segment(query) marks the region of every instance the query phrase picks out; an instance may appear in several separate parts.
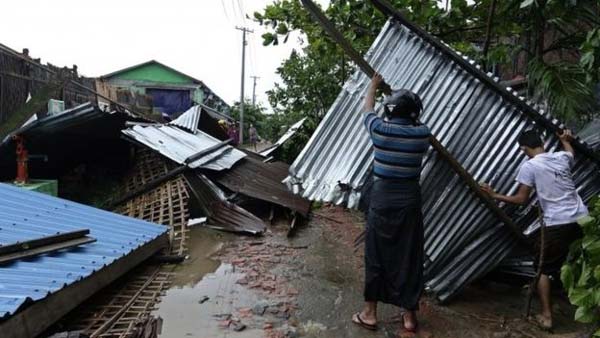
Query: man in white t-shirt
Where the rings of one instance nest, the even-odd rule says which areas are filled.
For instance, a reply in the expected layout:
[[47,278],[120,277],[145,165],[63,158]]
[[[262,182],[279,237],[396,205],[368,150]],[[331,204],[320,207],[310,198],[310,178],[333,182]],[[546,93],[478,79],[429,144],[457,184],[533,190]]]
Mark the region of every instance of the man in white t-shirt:
[[[515,204],[524,204],[528,202],[532,190],[536,191],[538,201],[543,212],[543,220],[546,226],[544,243],[544,261],[541,267],[541,276],[537,286],[539,296],[542,307],[542,313],[535,318],[542,328],[552,329],[551,294],[551,284],[549,276],[556,274],[560,269],[567,256],[570,243],[581,236],[581,230],[576,221],[588,215],[588,211],[577,191],[572,176],[571,168],[574,162],[574,150],[571,144],[572,135],[570,130],[565,130],[559,135],[564,151],[549,153],[545,151],[540,136],[533,130],[524,131],[519,137],[518,141],[520,148],[529,158],[521,167],[515,180],[519,183],[517,194],[510,196],[498,194],[490,187],[485,185],[481,188],[494,199]],[[530,236],[535,248],[535,252],[540,253],[539,227]],[[538,256],[534,265],[538,266]]]

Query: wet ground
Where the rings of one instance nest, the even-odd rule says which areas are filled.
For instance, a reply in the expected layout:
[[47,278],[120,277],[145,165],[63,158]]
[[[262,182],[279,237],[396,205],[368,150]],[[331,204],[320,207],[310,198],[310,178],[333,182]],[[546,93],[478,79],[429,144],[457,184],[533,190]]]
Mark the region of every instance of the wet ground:
[[555,307],[557,329],[552,334],[540,330],[522,318],[526,295],[522,289],[490,282],[481,282],[468,288],[452,304],[445,306],[437,305],[434,300],[426,297],[422,301],[420,315],[421,328],[417,335],[402,331],[396,308],[384,305],[380,307],[380,331],[370,332],[353,325],[348,318],[361,307],[362,277],[362,255],[353,251],[352,242],[362,227],[362,216],[337,208],[323,208],[317,211],[309,224],[300,228],[292,239],[286,238],[288,221],[271,227],[267,234],[261,238],[243,237],[221,233],[206,228],[194,228],[191,234],[189,259],[176,268],[176,277],[172,288],[168,290],[155,314],[161,316],[164,321],[161,337],[268,337],[325,337],[329,338],[380,337],[435,337],[446,338],[479,337],[502,338],[519,337],[581,337],[586,328],[571,321],[573,310],[563,298]]

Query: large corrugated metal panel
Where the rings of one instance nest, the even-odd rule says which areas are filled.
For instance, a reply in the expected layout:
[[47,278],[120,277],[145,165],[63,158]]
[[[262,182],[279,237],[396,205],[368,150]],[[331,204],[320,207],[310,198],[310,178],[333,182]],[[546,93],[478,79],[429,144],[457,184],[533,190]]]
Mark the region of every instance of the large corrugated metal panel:
[[307,217],[310,210],[310,202],[303,198],[290,192],[281,181],[285,178],[288,172],[288,165],[280,162],[268,163],[264,163],[262,158],[257,155],[248,154],[248,156],[237,163],[229,170],[216,173],[210,177],[215,181],[230,190],[254,198],[265,201],[288,208]]
[[65,128],[72,125],[99,118],[101,116],[110,114],[97,109],[92,103],[88,102],[73,108],[57,113],[38,118],[37,114],[34,115],[23,124],[20,128],[8,135],[2,140],[3,144],[7,143],[10,139],[11,135],[18,134],[28,135],[32,133],[37,133],[42,132],[47,133],[51,133],[55,131],[59,128]]
[[[186,159],[202,151],[220,143],[219,140],[203,132],[199,131],[193,134],[173,126],[156,124],[145,126],[136,125],[122,131],[126,135],[136,141],[146,146],[159,152],[168,158],[180,164],[185,164]],[[230,146],[225,146],[192,162],[186,164],[191,168],[198,168],[209,169],[218,171],[231,168],[236,162],[246,156],[244,153]]]
[[42,299],[52,293],[59,292],[62,288],[88,277],[122,257],[127,255],[168,231],[166,227],[112,213],[47,195],[0,183],[0,244],[22,241],[80,229],[90,229],[90,235],[98,241],[75,248],[38,256],[16,262],[0,267],[0,318],[12,315],[24,304]]
[[[513,193],[517,186],[514,180],[518,168],[525,158],[517,146],[516,140],[520,132],[533,126],[533,122],[509,102],[505,101],[494,88],[490,88],[471,75],[445,55],[400,24],[390,21],[384,27],[366,56],[370,64],[381,73],[392,88],[406,88],[420,94],[425,107],[421,120],[430,127],[432,132],[476,180],[490,183],[502,193]],[[421,181],[424,199],[425,228],[426,274],[430,281],[428,287],[436,292],[441,299],[448,299],[467,283],[487,272],[506,256],[514,245],[514,240],[499,222],[443,160],[430,150],[425,158]],[[372,165],[371,143],[363,125],[361,111],[369,80],[363,73],[357,71],[345,84],[340,94],[304,149],[291,167],[286,182],[290,188],[311,200],[327,201],[354,207],[358,204],[361,189]],[[586,198],[598,191],[598,169],[589,161],[579,157],[574,172],[581,195]],[[503,209],[525,228],[535,217],[530,207],[520,210],[504,205]],[[548,135],[548,149],[553,149],[557,142],[555,135]],[[378,104],[377,112],[382,115],[382,107]]]
[[199,171],[194,173],[186,173],[185,177],[192,193],[197,200],[202,211],[208,218],[208,225],[213,228],[224,231],[244,233],[252,235],[260,235],[265,231],[266,225],[262,220],[243,208],[229,201],[222,190]]

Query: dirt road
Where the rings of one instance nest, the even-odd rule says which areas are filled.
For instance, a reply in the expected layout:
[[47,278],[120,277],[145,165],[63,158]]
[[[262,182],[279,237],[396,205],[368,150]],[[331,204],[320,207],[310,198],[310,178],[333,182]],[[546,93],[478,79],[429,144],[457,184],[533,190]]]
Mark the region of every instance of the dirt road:
[[554,334],[543,332],[521,318],[526,295],[522,289],[490,282],[481,282],[468,288],[452,304],[445,306],[437,305],[433,299],[426,297],[422,301],[420,315],[421,329],[417,335],[402,331],[397,311],[393,306],[380,306],[380,331],[370,332],[353,325],[349,320],[352,314],[362,307],[362,255],[354,252],[351,243],[363,227],[361,214],[328,206],[316,211],[310,223],[300,229],[292,239],[286,239],[287,228],[285,224],[273,226],[265,236],[258,238],[241,237],[199,228],[192,231],[190,258],[176,270],[177,276],[173,288],[167,292],[157,312],[164,320],[162,337],[308,337],[347,338],[370,337],[508,338],[535,337],[579,337],[586,328],[572,321],[573,309],[562,299],[555,307],[557,329]]

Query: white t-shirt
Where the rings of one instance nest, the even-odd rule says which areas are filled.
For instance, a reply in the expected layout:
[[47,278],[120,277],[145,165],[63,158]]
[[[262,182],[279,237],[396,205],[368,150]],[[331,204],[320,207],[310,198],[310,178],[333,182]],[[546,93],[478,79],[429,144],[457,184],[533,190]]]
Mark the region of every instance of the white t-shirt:
[[523,163],[515,181],[533,188],[536,190],[538,200],[542,209],[546,226],[553,226],[572,223],[583,217],[588,215],[588,210],[581,198],[578,194],[572,176],[571,167],[574,161],[574,156],[569,152],[562,151],[551,153],[541,153]]

